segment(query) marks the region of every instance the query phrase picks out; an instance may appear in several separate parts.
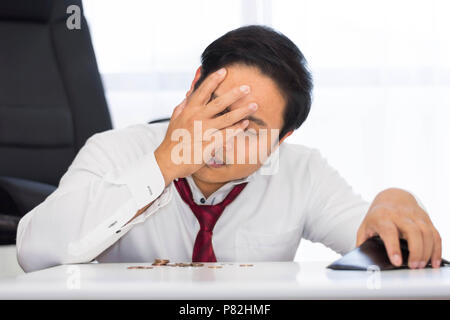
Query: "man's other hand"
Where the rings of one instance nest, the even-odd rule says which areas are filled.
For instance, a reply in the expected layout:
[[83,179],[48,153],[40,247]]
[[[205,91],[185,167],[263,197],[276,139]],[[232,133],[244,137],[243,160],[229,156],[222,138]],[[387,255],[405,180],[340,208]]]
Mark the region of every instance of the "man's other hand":
[[393,265],[398,266],[402,265],[402,257],[400,249],[399,238],[406,239],[408,243],[409,254],[408,265],[410,269],[423,268],[431,261],[432,268],[439,268],[441,261],[441,238],[437,230],[432,223],[427,213],[419,205],[413,195],[401,189],[391,188],[381,192],[376,196],[369,209],[357,233],[357,246],[360,246],[364,241],[373,236],[378,235],[381,237],[384,243],[390,260]]

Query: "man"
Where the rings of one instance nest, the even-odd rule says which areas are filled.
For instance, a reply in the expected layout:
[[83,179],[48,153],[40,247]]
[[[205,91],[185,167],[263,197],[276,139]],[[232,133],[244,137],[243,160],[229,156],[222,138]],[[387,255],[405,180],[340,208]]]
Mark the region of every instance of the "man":
[[[231,31],[209,45],[202,54],[202,61],[184,101],[174,109],[169,124],[143,124],[96,134],[87,141],[61,180],[57,190],[20,221],[17,238],[18,261],[26,272],[66,263],[101,262],[149,262],[158,257],[179,261],[286,261],[293,260],[301,237],[322,243],[343,255],[373,235],[379,235],[385,243],[391,261],[395,266],[402,263],[398,238],[407,238],[410,251],[409,268],[423,268],[429,261],[436,269],[441,263],[441,239],[427,214],[410,193],[394,188],[381,191],[371,203],[364,201],[326,161],[317,150],[282,142],[305,121],[310,109],[312,82],[302,53],[288,38],[270,28],[259,26],[248,26]],[[263,170],[268,162],[274,163],[269,171]],[[279,134],[270,137],[265,133],[274,131]]]

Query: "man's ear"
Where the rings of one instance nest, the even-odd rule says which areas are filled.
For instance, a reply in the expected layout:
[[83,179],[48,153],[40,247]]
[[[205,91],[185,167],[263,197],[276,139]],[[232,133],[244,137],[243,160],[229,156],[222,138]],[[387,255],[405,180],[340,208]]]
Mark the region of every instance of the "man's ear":
[[202,70],[201,66],[199,66],[196,71],[195,76],[191,84],[191,86],[189,90],[186,94],[186,97],[188,97],[194,90],[195,85],[201,76],[202,72]]
[[278,144],[280,145],[285,139],[293,133],[293,130],[289,131],[280,139],[280,140]]

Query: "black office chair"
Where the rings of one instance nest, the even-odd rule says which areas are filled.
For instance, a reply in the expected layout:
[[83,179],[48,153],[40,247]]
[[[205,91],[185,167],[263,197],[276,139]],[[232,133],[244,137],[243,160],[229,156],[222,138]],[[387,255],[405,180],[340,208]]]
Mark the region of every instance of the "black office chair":
[[153,120],[148,122],[148,124],[161,123],[165,122],[169,122],[170,120],[170,118],[161,118],[159,119]]
[[81,0],[0,0],[0,7],[0,244],[14,244],[18,222],[22,216],[40,203],[55,190],[61,177],[68,168],[77,153],[91,135],[112,128],[111,122],[86,20],[81,15],[81,29],[70,30],[66,25],[66,21],[70,14],[65,13],[69,5],[78,5],[83,13]]

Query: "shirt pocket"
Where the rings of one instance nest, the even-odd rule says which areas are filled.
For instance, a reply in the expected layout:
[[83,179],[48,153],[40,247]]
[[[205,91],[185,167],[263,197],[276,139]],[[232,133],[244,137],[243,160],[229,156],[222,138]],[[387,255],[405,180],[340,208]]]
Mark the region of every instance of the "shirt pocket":
[[293,261],[299,244],[302,232],[301,226],[289,230],[278,233],[262,233],[240,229],[236,232],[235,243],[235,253],[236,261],[244,262],[245,261]]

